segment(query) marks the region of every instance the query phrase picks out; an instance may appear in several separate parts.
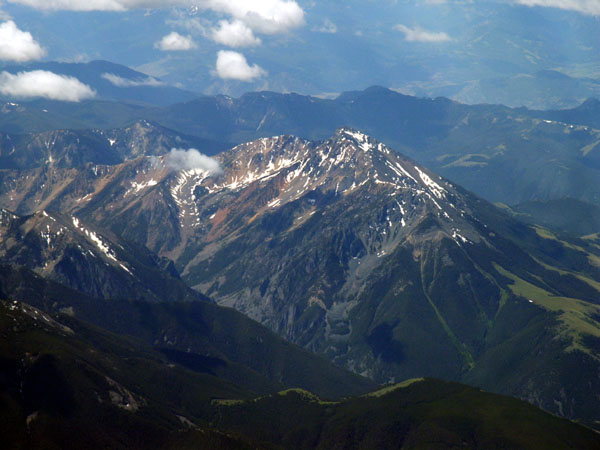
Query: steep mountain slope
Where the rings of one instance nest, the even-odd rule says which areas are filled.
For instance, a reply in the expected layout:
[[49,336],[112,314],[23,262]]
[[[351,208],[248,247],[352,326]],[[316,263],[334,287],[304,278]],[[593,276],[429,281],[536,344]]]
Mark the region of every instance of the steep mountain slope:
[[596,449],[599,445],[599,436],[581,426],[553,417],[517,400],[492,395],[464,386],[431,380],[416,380],[381,390],[366,396],[335,402],[325,402],[306,391],[294,389],[251,401],[247,391],[209,374],[194,372],[171,362],[160,353],[136,341],[115,336],[66,316],[49,315],[24,303],[0,301],[0,413],[3,444],[6,448],[120,449],[323,448],[418,448],[459,444],[484,445],[488,448],[563,448]]
[[[545,231],[525,226],[496,208],[357,131],[341,128],[329,141],[313,142],[286,136],[255,141],[218,155],[224,173],[213,175],[201,169],[174,172],[167,167],[163,158],[138,158],[117,166],[80,171],[75,181],[52,198],[52,205],[139,243],[174,260],[185,281],[224,305],[234,306],[294,342],[325,355],[337,363],[382,382],[426,375],[469,381],[495,391],[519,396],[564,416],[597,420],[598,403],[594,393],[600,391],[594,372],[600,365],[599,337],[600,247],[597,238],[565,242]],[[21,190],[4,191],[3,199],[17,196]],[[573,367],[587,367],[578,371],[579,378],[573,377]]]
[[122,298],[145,299],[155,301],[186,301],[207,299],[187,287],[179,278],[177,273],[169,262],[154,255],[144,247],[122,241],[111,232],[100,232],[95,228],[83,223],[77,218],[44,211],[25,217],[20,217],[0,208],[0,256],[3,262],[25,266],[48,279],[56,281],[93,296],[104,298]]
[[133,301],[113,299],[106,300],[91,297],[40,277],[26,268],[0,265],[0,297],[12,300],[23,301],[51,314],[64,314],[82,320],[123,336],[131,337],[158,351],[168,360],[196,372],[212,374],[256,394],[266,394],[290,387],[302,387],[329,399],[361,394],[377,386],[373,382],[335,366],[325,359],[308,352],[284,340],[266,328],[233,309],[225,308],[206,302],[157,302]]
[[[251,448],[245,439],[207,430],[206,420],[213,398],[234,398],[239,395],[248,396],[248,392],[209,374],[195,373],[171,363],[159,353],[137,342],[123,339],[64,316],[55,318],[24,303],[0,301],[0,411],[3,448],[122,449],[175,448]],[[193,422],[204,422],[202,427]],[[185,395],[180,389],[185,385]]]

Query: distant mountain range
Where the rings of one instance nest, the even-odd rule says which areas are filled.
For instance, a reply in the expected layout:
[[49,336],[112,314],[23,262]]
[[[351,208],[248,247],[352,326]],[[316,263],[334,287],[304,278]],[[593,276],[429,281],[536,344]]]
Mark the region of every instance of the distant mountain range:
[[[438,86],[425,82],[409,83],[401,88],[402,92],[418,96],[431,98],[444,97],[466,104],[489,104],[504,105],[517,108],[524,107],[536,110],[553,110],[574,108],[590,98],[600,98],[600,81],[589,78],[575,78],[555,70],[542,70],[532,73],[522,73]],[[178,103],[184,103],[206,96],[200,93],[193,92],[173,86],[162,80],[150,76],[125,66],[107,61],[96,60],[86,63],[68,63],[54,62],[32,63],[25,66],[6,66],[1,69],[13,73],[32,70],[44,70],[76,78],[96,91],[98,101],[117,101],[139,106],[155,106],[164,107]],[[19,102],[19,99],[5,98],[9,102]]]
[[500,104],[512,107],[526,107],[531,109],[546,110],[567,109],[576,107],[586,100],[593,97],[600,98],[600,80],[588,78],[576,78],[554,70],[543,70],[532,73],[521,73],[508,76],[498,76],[433,88],[429,88],[421,83],[415,83],[414,87],[404,89],[417,95],[431,97],[444,96],[459,102],[469,104]]

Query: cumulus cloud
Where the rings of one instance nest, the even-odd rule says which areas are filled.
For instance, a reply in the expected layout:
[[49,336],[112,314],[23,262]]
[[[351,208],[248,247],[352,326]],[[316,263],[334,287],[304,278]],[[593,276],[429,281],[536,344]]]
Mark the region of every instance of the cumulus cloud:
[[600,0],[516,0],[516,3],[523,5],[532,7],[535,6],[549,7],[575,11],[583,14],[595,16],[600,16]]
[[155,47],[161,50],[166,51],[185,51],[190,50],[196,47],[196,45],[190,36],[183,36],[176,32],[173,32],[163,37],[160,41],[155,44]]
[[450,36],[444,32],[434,32],[425,30],[418,26],[411,28],[401,24],[394,26],[396,30],[403,32],[405,36],[405,40],[411,42],[416,42],[435,43],[446,42],[451,40]]
[[243,22],[239,20],[229,21],[223,20],[219,22],[218,27],[212,30],[211,37],[215,42],[231,47],[246,47],[261,45],[261,40],[255,36],[251,28],[250,28]]
[[229,14],[235,18],[244,22],[253,29],[265,34],[275,34],[284,32],[301,26],[305,24],[304,12],[300,6],[295,1],[287,0],[256,0],[252,1],[244,0],[205,0],[205,2],[210,9]]
[[227,14],[242,21],[255,30],[267,34],[281,33],[300,26],[304,24],[304,12],[295,0],[255,0],[251,1],[245,0],[8,0],[12,3],[17,3],[44,10],[103,11],[124,11],[136,8],[162,8],[176,6],[195,6]]
[[73,77],[60,75],[47,71],[38,70],[27,72],[21,72],[14,74],[5,71],[0,74],[0,93],[7,96],[22,98],[33,98],[40,97],[53,100],[76,102],[95,97],[96,92],[87,85]]
[[173,148],[166,157],[166,166],[175,171],[199,169],[206,171],[211,175],[217,175],[223,172],[219,161],[204,154],[193,148],[189,150]]
[[135,80],[130,79],[121,77],[117,75],[109,73],[104,73],[100,76],[105,79],[114,85],[118,87],[129,87],[148,86],[153,87],[164,86],[165,83],[155,78],[151,77]]
[[216,72],[219,77],[223,79],[231,79],[250,82],[267,74],[260,66],[255,64],[251,66],[248,63],[244,55],[233,51],[219,51],[218,54],[216,66]]
[[23,62],[40,59],[45,55],[45,51],[34,39],[30,33],[22,31],[18,28],[14,21],[10,20],[0,24],[0,60],[5,60],[19,62]]

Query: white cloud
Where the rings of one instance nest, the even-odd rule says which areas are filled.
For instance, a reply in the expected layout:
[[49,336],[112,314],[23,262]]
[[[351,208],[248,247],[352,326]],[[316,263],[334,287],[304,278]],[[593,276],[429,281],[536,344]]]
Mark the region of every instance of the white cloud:
[[267,74],[262,68],[255,64],[251,66],[248,63],[244,55],[233,51],[219,51],[218,54],[216,66],[216,72],[219,77],[223,79],[231,79],[243,81],[252,81]]
[[124,11],[136,8],[163,8],[175,6],[196,6],[200,8],[227,14],[245,23],[253,29],[266,34],[280,33],[304,25],[304,12],[295,0],[159,0],[8,0],[9,2],[26,5],[37,9],[54,10],[91,11],[95,10],[106,11]]
[[405,41],[416,42],[437,43],[442,42],[446,42],[451,40],[450,36],[444,32],[434,32],[425,30],[417,26],[413,28],[410,28],[404,25],[399,24],[394,27],[394,29],[402,32],[405,36]]
[[256,31],[266,34],[273,34],[282,33],[301,26],[305,24],[304,12],[296,2],[291,0],[203,0],[209,9],[229,14],[235,18],[242,21]]
[[163,37],[160,41],[155,44],[155,47],[161,50],[166,51],[185,51],[190,50],[196,47],[196,45],[190,36],[183,36],[176,32],[173,32]]
[[117,87],[128,87],[149,86],[154,87],[161,86],[165,85],[165,83],[152,77],[148,77],[143,79],[134,80],[126,78],[121,77],[117,75],[109,73],[104,73],[100,76],[107,80]]
[[35,41],[30,33],[22,31],[18,28],[14,21],[6,21],[0,25],[0,60],[5,60],[19,62],[23,62],[40,59],[46,54],[43,48]]
[[261,40],[254,36],[252,29],[248,27],[245,23],[239,20],[235,20],[231,22],[223,20],[219,22],[218,28],[213,29],[211,35],[212,39],[216,42],[231,47],[246,47],[261,45]]
[[587,15],[600,16],[600,0],[516,0],[516,3],[523,5],[532,7],[535,6],[550,7],[568,10],[576,11]]
[[195,149],[189,149],[189,150],[173,148],[166,157],[166,166],[175,171],[184,170],[200,169],[206,171],[211,175],[217,175],[223,172],[219,161],[204,154]]
[[87,85],[73,77],[60,75],[47,71],[38,70],[27,72],[21,72],[14,74],[5,71],[0,74],[0,93],[7,96],[22,98],[31,98],[40,97],[55,100],[75,102],[95,97],[96,92]]

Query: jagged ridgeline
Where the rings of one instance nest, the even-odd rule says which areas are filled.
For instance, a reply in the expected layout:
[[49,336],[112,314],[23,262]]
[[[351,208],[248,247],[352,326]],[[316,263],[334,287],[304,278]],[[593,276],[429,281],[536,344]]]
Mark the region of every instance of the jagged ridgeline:
[[[276,135],[287,134],[313,139],[328,139],[337,127],[350,126],[365,132],[440,174],[488,200],[512,205],[529,201],[554,200],[569,197],[596,205],[600,205],[600,124],[600,101],[591,99],[574,109],[554,111],[538,111],[494,105],[464,105],[442,97],[433,99],[411,97],[382,87],[373,86],[363,91],[345,92],[334,99],[322,99],[303,95],[268,92],[250,92],[237,99],[221,95],[205,97],[160,108],[143,108],[125,103],[94,101],[74,104],[62,102],[39,101],[20,104],[0,104],[0,131],[14,133],[0,138],[8,153],[15,147],[22,158],[24,153],[16,142],[39,141],[40,147],[55,140],[43,138],[47,133],[24,137],[17,134],[62,129],[81,129],[76,132],[53,133],[79,137],[82,143],[81,155],[88,152],[83,144],[91,139],[104,149],[110,143],[119,148],[131,143],[136,146],[146,140],[132,141],[121,133],[115,132],[93,137],[86,129],[130,128],[132,122],[147,119],[176,131],[161,130],[167,136],[181,135],[183,147],[188,135],[203,137],[207,146],[196,138],[195,147],[208,154],[227,148],[218,142],[242,143]],[[154,154],[161,146],[148,146],[147,152]],[[107,149],[104,158],[113,154]]]
[[311,141],[289,136],[259,139],[217,155],[222,170],[170,169],[164,153],[139,157],[111,166],[94,165],[76,170],[48,164],[34,169],[2,172],[5,183],[1,199],[13,209],[27,214],[40,205],[68,214],[173,260],[184,282],[223,305],[232,306],[264,324],[286,338],[327,357],[338,364],[383,383],[427,375],[465,381],[496,391],[524,398],[555,413],[592,422],[598,419],[600,386],[596,375],[599,365],[600,265],[598,236],[567,241],[543,229],[522,224],[494,206],[356,130],[343,128],[326,141]]

